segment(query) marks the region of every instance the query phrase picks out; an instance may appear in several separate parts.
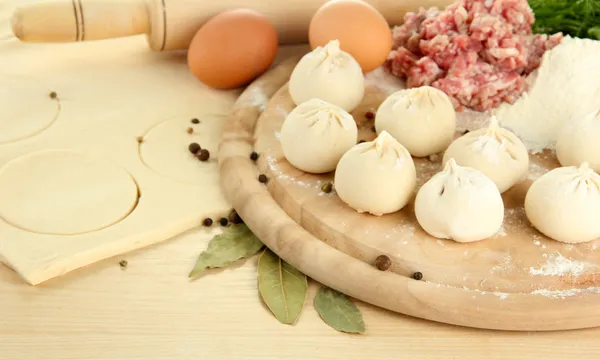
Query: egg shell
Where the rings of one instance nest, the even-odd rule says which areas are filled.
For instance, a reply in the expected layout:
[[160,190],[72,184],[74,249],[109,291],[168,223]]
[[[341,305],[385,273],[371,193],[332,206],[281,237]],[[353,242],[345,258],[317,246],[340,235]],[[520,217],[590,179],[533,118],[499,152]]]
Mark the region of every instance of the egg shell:
[[352,55],[361,66],[364,73],[375,69],[384,63],[392,48],[393,41],[390,27],[383,15],[372,6],[364,1],[354,0],[334,0],[324,4],[314,15],[309,26],[309,41],[312,48],[325,45],[332,40],[339,40],[341,49]]
[[272,64],[277,54],[278,44],[278,37],[275,28],[265,16],[255,11],[244,9],[235,9],[218,14],[206,22],[198,31],[193,38],[189,47],[187,57],[188,66],[192,74],[203,83],[213,88],[224,89],[237,88],[247,84],[267,70]]

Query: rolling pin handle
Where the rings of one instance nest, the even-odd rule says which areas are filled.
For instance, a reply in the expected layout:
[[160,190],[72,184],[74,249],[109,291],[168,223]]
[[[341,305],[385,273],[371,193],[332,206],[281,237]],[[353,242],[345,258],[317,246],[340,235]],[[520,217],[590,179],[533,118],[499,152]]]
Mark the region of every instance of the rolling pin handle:
[[149,17],[146,3],[141,0],[131,0],[127,1],[119,0],[56,0],[46,2],[34,3],[17,8],[14,13],[11,22],[13,34],[23,42],[70,42],[116,38],[144,34],[150,31]]

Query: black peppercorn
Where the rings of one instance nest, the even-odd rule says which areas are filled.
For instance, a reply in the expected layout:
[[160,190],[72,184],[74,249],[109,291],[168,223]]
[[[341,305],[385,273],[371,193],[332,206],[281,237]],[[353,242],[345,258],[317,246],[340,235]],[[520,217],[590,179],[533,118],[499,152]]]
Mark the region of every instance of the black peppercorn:
[[253,161],[256,161],[257,160],[259,156],[258,153],[253,151],[250,155],[250,159]]
[[209,151],[205,149],[201,149],[198,155],[198,159],[203,162],[209,160],[210,156],[210,155]]
[[229,222],[227,218],[221,218],[219,221],[220,225],[223,226],[227,226]]
[[231,223],[235,224],[239,224],[243,223],[243,221],[235,209],[232,209],[230,213],[228,218]]
[[266,175],[262,174],[260,174],[258,178],[258,180],[259,182],[264,184],[268,182],[268,179]]
[[193,154],[196,154],[201,150],[201,146],[199,144],[195,143],[190,143],[188,147],[189,151]]
[[192,124],[199,124],[200,121],[196,118],[193,118],[191,121]]
[[333,184],[330,182],[326,182],[328,183],[323,184],[321,188],[321,190],[325,193],[331,193],[333,189]]
[[212,226],[213,222],[214,221],[210,218],[207,218],[203,220],[203,224],[205,227],[209,227]]
[[381,271],[385,271],[390,268],[392,264],[391,259],[387,256],[385,255],[381,255],[376,258],[375,263],[375,267]]
[[416,280],[422,280],[423,278],[423,274],[420,272],[416,272],[413,274],[413,278]]

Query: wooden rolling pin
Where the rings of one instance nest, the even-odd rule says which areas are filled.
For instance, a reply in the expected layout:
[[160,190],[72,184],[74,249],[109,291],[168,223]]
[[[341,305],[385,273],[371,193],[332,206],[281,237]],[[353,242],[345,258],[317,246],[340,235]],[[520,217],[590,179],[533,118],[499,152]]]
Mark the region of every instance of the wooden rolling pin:
[[[146,34],[150,48],[156,51],[187,49],[195,33],[209,19],[220,12],[237,8],[246,8],[260,12],[269,18],[277,30],[282,44],[303,43],[308,41],[308,28],[312,14],[328,0],[51,0],[18,7],[12,18],[12,27],[14,35],[22,41],[31,42],[72,42],[105,39]],[[402,24],[405,11],[417,11],[419,7],[446,7],[452,0],[365,0],[379,10],[391,25]]]

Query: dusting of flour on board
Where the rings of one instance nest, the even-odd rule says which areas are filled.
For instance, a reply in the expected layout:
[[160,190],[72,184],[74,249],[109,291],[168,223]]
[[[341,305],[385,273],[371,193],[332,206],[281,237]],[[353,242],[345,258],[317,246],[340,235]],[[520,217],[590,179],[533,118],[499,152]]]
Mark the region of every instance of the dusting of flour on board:
[[566,276],[571,275],[575,276],[580,275],[585,271],[585,263],[565,258],[561,253],[554,253],[547,256],[547,262],[539,268],[530,267],[529,273],[534,276]]

